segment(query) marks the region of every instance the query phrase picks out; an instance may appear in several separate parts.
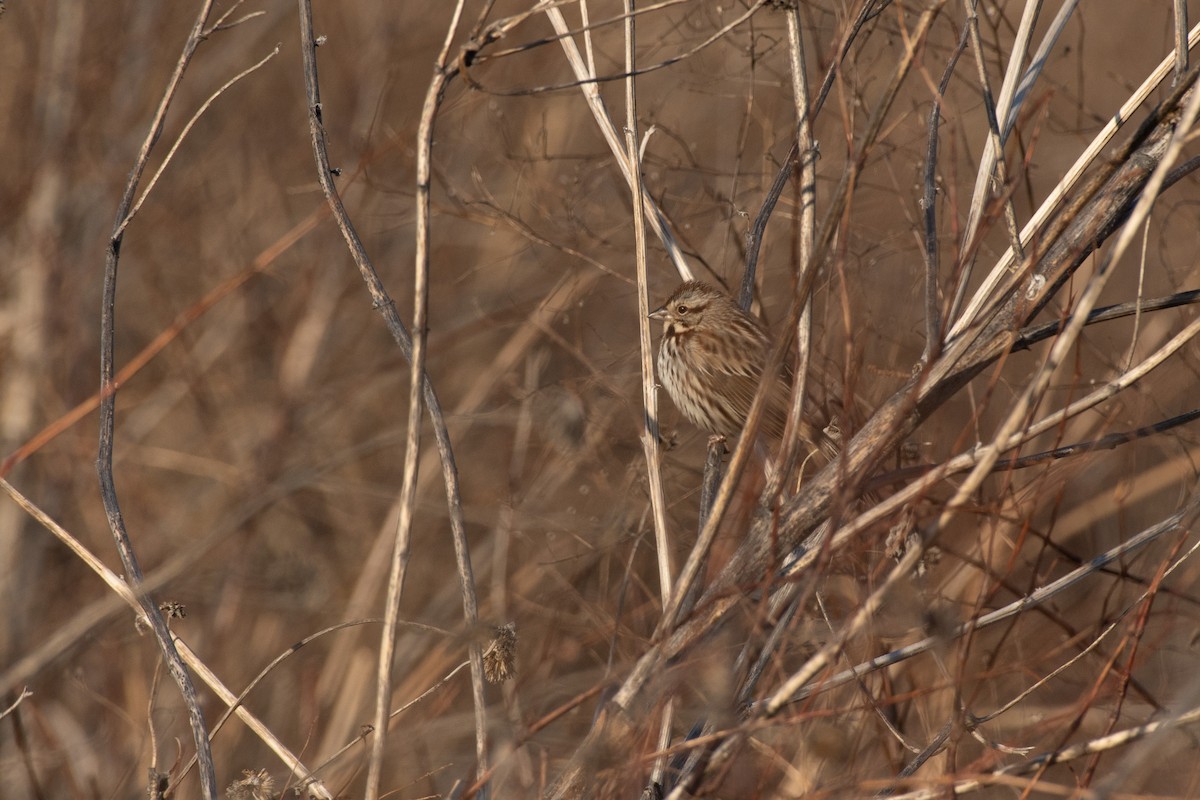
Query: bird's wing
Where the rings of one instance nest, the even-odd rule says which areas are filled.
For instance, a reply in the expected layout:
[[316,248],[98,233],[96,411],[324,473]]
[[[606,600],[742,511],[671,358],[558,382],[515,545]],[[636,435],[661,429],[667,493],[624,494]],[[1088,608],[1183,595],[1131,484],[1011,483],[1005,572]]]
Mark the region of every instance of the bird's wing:
[[[709,353],[708,358],[703,360],[709,374],[708,384],[713,392],[732,413],[739,425],[747,417],[759,385],[759,377],[762,372],[764,352],[736,353],[736,357],[721,357],[716,353]],[[781,375],[775,378],[774,386],[770,387],[767,403],[760,429],[770,437],[778,438],[782,436],[786,420],[788,398],[790,394],[790,386]]]

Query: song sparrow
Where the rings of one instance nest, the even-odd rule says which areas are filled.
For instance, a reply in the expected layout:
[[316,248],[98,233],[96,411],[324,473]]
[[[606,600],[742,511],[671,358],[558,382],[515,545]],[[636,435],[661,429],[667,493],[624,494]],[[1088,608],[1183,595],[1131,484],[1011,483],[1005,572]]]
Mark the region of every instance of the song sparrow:
[[[678,287],[663,306],[651,313],[649,317],[665,322],[657,360],[660,381],[680,411],[697,426],[710,433],[732,438],[741,433],[762,376],[771,344],[770,336],[761,322],[741,309],[728,295],[708,284],[698,281],[687,281]],[[759,430],[769,437],[779,439],[783,436],[791,389],[790,382],[781,370],[770,386]],[[800,435],[810,445],[822,441],[814,426],[804,422]]]

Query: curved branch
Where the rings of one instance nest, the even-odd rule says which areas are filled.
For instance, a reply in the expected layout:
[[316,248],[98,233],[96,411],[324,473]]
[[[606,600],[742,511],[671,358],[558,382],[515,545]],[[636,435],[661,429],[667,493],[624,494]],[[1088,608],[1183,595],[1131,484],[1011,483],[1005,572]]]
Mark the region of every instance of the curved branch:
[[211,11],[213,0],[204,0],[165,90],[127,181],[106,251],[101,311],[99,433],[97,467],[102,503],[125,573],[125,579],[134,593],[153,632],[169,671],[179,688],[185,702],[197,752],[202,796],[215,800],[217,791],[215,771],[207,728],[193,682],[157,604],[142,589],[143,574],[125,524],[116,492],[112,466],[114,445],[116,389],[114,382],[115,312],[118,266],[125,228],[137,189],[153,148],[161,134],[167,112],[195,51],[205,37],[204,25]]
[[[428,93],[422,119],[418,166],[418,219],[417,286],[414,321],[416,337],[410,335],[371,262],[333,182],[325,138],[319,90],[310,0],[298,0],[310,135],[320,183],[344,239],[373,300],[373,307],[381,313],[390,333],[411,365],[409,424],[401,515],[394,555],[381,663],[391,664],[390,641],[394,641],[395,608],[403,578],[416,482],[416,457],[423,399],[432,421],[446,489],[449,516],[467,627],[474,627],[479,613],[461,503],[458,473],[447,428],[439,400],[423,366],[425,324],[424,284],[428,263],[429,159],[433,118],[450,72],[445,67],[451,42],[461,16],[462,0],[457,3]],[[482,651],[477,641],[469,646],[476,726],[477,768],[481,774],[487,767],[486,732],[486,709],[483,694]],[[378,794],[379,768],[389,710],[390,668],[380,670],[380,692],[376,706],[376,736],[372,744],[372,763],[368,778],[368,797]]]

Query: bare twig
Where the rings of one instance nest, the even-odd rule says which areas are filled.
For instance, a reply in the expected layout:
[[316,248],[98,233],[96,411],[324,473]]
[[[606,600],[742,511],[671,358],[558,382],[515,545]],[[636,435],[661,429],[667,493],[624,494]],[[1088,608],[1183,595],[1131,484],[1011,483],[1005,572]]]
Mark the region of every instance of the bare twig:
[[[1103,553],[1095,556],[1082,566],[1006,605],[962,624],[948,634],[927,637],[921,640],[832,675],[824,676],[818,681],[808,682],[816,673],[807,666],[793,676],[806,675],[805,680],[789,680],[785,686],[790,692],[779,691],[765,704],[778,710],[784,704],[797,701],[850,682],[870,672],[890,666],[936,647],[948,638],[955,639],[1010,618],[1044,603],[1056,595],[1075,586],[1107,565],[1114,563],[1165,535],[1176,530],[1200,509],[1200,494],[1195,494],[1181,509]],[[828,659],[822,659],[821,665],[828,663]]]
[[[449,680],[470,664],[469,660],[460,663],[422,693],[403,705],[392,711],[389,716],[389,721],[396,718],[401,714],[419,703],[447,684]],[[348,753],[364,740],[375,733],[378,729],[372,726],[368,729],[365,725],[363,730],[359,735],[346,743],[343,747],[333,753],[315,768],[313,772],[320,772],[335,763]]]
[[[1042,203],[1021,232],[1021,244],[1027,247],[1058,211],[1067,198],[1077,194],[1078,184],[1087,170],[1122,128],[1131,120],[1134,113],[1171,73],[1174,62],[1172,55],[1163,59],[1096,136]],[[960,315],[954,307],[947,318],[954,321],[948,337],[957,337],[975,322],[980,310],[994,298],[994,292],[1010,275],[1014,262],[1010,250],[993,267]],[[1191,29],[1188,39],[1190,47],[1200,40],[1200,24]]]
[[272,52],[253,65],[240,72],[224,84],[203,102],[184,126],[156,171],[147,183],[145,188],[119,225],[116,233],[122,233],[136,215],[157,184],[190,131],[213,103],[228,89],[241,80],[259,69],[279,53],[280,46],[276,45]]
[[[746,264],[738,300],[744,309],[749,307],[759,253],[767,223],[784,188],[790,179],[797,164],[801,163],[800,139],[795,137],[755,217],[747,242]],[[868,30],[867,23],[873,20],[890,4],[890,0],[863,0],[853,24],[847,27],[839,44],[837,55],[831,62],[807,114],[809,126],[820,112],[837,76],[842,62],[848,55],[852,46],[863,32]],[[812,139],[811,152],[805,157],[805,164],[810,165],[815,175],[815,166],[819,153],[816,148],[816,142]],[[796,66],[793,55],[791,69],[795,84]],[[794,45],[789,40],[789,49],[794,50],[800,43]],[[799,10],[799,6],[789,11],[789,15]],[[788,22],[789,26],[800,23]]]
[[965,25],[957,46],[949,59],[938,88],[930,113],[922,198],[921,202],[924,224],[925,288],[925,318],[926,340],[922,358],[925,363],[931,363],[942,350],[942,322],[940,288],[940,265],[937,226],[937,172],[939,135],[942,102],[957,63],[968,42],[969,30]]
[[155,603],[141,588],[143,575],[122,515],[115,487],[112,468],[115,427],[114,351],[116,322],[115,311],[118,266],[126,219],[151,152],[161,133],[167,112],[195,51],[204,37],[204,26],[212,7],[212,0],[203,0],[133,166],[117,209],[116,220],[107,245],[101,311],[99,437],[97,468],[103,505],[129,585],[147,618],[172,677],[179,687],[186,706],[199,761],[199,775],[202,795],[209,800],[215,800],[217,792],[215,769],[207,730],[194,685],[162,615]]
[[632,203],[636,271],[638,287],[638,322],[644,415],[642,437],[643,450],[646,463],[656,547],[661,596],[664,608],[669,605],[674,577],[671,548],[667,530],[666,501],[662,480],[657,394],[650,327],[649,285],[646,260],[644,201],[639,150],[635,74],[636,59],[635,46],[636,42],[632,0],[625,0],[626,21],[625,38],[626,79],[625,84],[626,119],[624,156],[627,161],[627,174],[632,177],[630,184]]
[[[1017,225],[1015,208],[1009,191],[1007,169],[1005,163],[997,108],[994,102],[987,74],[982,43],[976,11],[978,0],[964,0],[967,10],[967,30],[971,39],[984,106],[988,122],[989,163],[992,174],[985,177],[993,178],[994,192],[1002,198],[1005,217],[1008,228],[1013,261],[1020,262],[1023,257],[1023,249]],[[981,193],[972,208],[974,227],[968,227],[967,243],[963,249],[969,253],[973,251],[973,239],[982,218],[983,198]],[[1023,25],[1018,40],[1018,44],[1010,57],[1012,65],[1020,65],[1028,42],[1028,29]],[[1026,4],[1026,16],[1031,30],[1041,0],[1032,0]],[[1018,69],[1010,69],[1008,78],[1018,74]],[[984,170],[980,170],[976,179],[985,179]]]
[[1188,28],[1188,16],[1186,0],[1174,0],[1173,8],[1175,27],[1175,53],[1174,80],[1177,82],[1183,79],[1188,69],[1189,61],[1189,53],[1187,32]]
[[[1109,321],[1143,313],[1188,305],[1200,302],[1200,290],[1190,290],[1162,297],[1129,302],[1095,309],[1087,315],[1087,324]],[[1027,349],[1038,342],[1054,337],[1062,330],[1063,321],[1055,320],[1050,322],[1024,329],[1017,337],[1012,346],[1014,352]]]
[[[632,187],[634,178],[622,138],[618,135],[598,90],[596,77],[589,70],[573,39],[567,34],[568,28],[559,7],[538,5],[544,11],[555,30],[569,64],[579,80],[577,84],[583,93],[593,117],[628,185]],[[693,275],[673,234],[665,216],[649,194],[643,192],[642,197],[648,222],[665,247],[680,277],[686,280],[691,279]]]
[[[1142,191],[1128,223],[1118,234],[1115,244],[1081,294],[1062,333],[1057,337],[1045,361],[1026,390],[1019,396],[995,436],[995,441],[1003,441],[1026,424],[1026,415],[1040,400],[1057,370],[1072,349],[1114,268],[1149,213],[1170,167],[1182,148],[1200,109],[1200,92],[1193,91],[1189,97],[1178,124],[1172,128],[1160,158]],[[989,445],[983,448],[980,462],[957,490],[931,530],[926,533],[927,540],[937,535],[968,501],[998,459],[999,451]]]
[[[400,505],[409,518],[398,525],[389,598],[395,600],[400,588],[399,572],[405,562],[417,474],[414,460],[419,442],[421,403],[410,404],[413,391],[419,393],[431,415],[445,483],[451,528],[467,625],[473,627],[479,615],[458,486],[458,475],[441,406],[421,363],[425,323],[424,290],[428,261],[429,164],[433,119],[448,72],[445,65],[462,10],[462,2],[457,3],[427,96],[418,146],[418,226],[415,312],[416,339],[410,336],[368,257],[332,181],[325,138],[315,59],[316,42],[312,29],[310,0],[298,0],[310,131],[319,180],[341,232],[374,301],[374,307],[381,312],[391,334],[409,360],[416,378],[410,387],[409,432],[403,496],[409,498]],[[380,655],[381,670],[375,723],[382,734],[372,742],[372,765],[368,774],[368,795],[378,794],[379,769],[388,707],[386,694],[390,692],[391,644],[394,640],[394,626],[384,625],[393,632],[385,632]],[[481,651],[477,643],[471,644],[472,687],[475,704],[477,770],[486,770],[486,710],[484,701]],[[398,607],[389,601],[387,611],[395,621]]]
[[[995,176],[998,194],[1005,192],[1005,178],[1003,160],[1003,146],[1007,137],[1007,122],[1017,109],[1012,106],[1017,80],[1022,75],[1024,61],[1041,7],[1041,0],[1027,0],[1014,44],[1008,56],[1008,64],[1000,96],[993,105],[983,60],[984,55],[979,37],[977,17],[974,12],[978,0],[965,0],[968,16],[967,27],[973,42],[980,81],[989,122],[987,134],[990,146],[984,148],[976,174],[976,181],[970,207],[970,213],[966,226],[962,250],[970,258],[983,216],[987,191]],[[1019,261],[1023,243],[1014,230],[1009,233],[1015,237],[1014,249],[1010,252],[1014,261]],[[1006,205],[1010,228],[1015,224],[1010,200]],[[969,282],[970,266],[968,261],[960,286]],[[958,301],[951,308],[950,319],[956,313]]]
[[30,697],[34,694],[26,688],[23,688],[9,706],[0,711],[0,720],[9,715],[15,712],[17,708],[26,698]]
[[1051,765],[1069,762],[1082,757],[1115,749],[1146,738],[1160,732],[1200,722],[1200,708],[1193,708],[1161,720],[1129,728],[1119,732],[1065,747],[1033,758],[1019,764],[1002,767],[983,777],[956,781],[950,786],[892,795],[893,800],[934,800],[945,796],[948,792],[952,795],[962,795],[995,785],[1004,785],[1004,778],[1009,776],[1024,775],[1040,771]]
[[[1066,420],[1096,406],[1135,384],[1200,334],[1200,318],[1192,322],[1156,351],[1134,368],[1114,378],[1083,397],[1012,434],[1006,440],[995,439],[995,446],[1002,451],[1007,451],[1037,436],[1057,428]],[[949,475],[975,468],[984,452],[982,448],[975,448],[970,452],[951,458],[920,478],[842,526],[830,542],[830,548],[838,548],[915,499],[924,496],[931,487]],[[809,547],[788,568],[793,571],[805,568],[816,555]]]
[[[172,641],[181,658],[213,691],[228,707],[235,708],[238,716],[281,760],[297,777],[304,781],[309,793],[322,800],[332,800],[333,796],[320,782],[312,778],[312,772],[259,720],[244,707],[238,704],[238,699],[182,640],[172,632]],[[22,509],[66,546],[110,587],[113,593],[139,614],[138,620],[146,621],[145,607],[122,578],[111,571],[75,537],[5,480],[0,479],[0,489],[7,493]]]
[[[994,311],[986,326],[979,319],[973,336],[952,341],[943,356],[896,391],[842,450],[843,472],[836,470],[841,464],[832,465],[811,478],[796,497],[786,504],[777,530],[787,546],[797,546],[808,532],[814,530],[835,489],[845,478],[870,469],[885,450],[997,357],[1006,352],[1013,338],[1012,330],[1038,309],[1047,296],[1119,222],[1123,221],[1156,165],[1160,164],[1176,120],[1172,115],[1186,86],[1180,86],[1128,147],[1134,154],[1121,161],[1116,171],[1092,197],[1087,208],[1079,211],[1035,267],[1033,275],[1026,275],[1024,289],[1015,288],[1007,303]],[[763,530],[750,542],[756,546],[736,557],[724,579],[712,590],[719,595],[727,581],[737,581],[761,572],[761,559],[769,557],[767,533]],[[1080,307],[1073,319],[1081,326],[1091,306]]]
[[[800,208],[798,251],[795,256],[798,269],[793,282],[797,286],[807,283],[807,276],[817,271],[821,265],[815,260],[816,218],[816,163],[819,155],[812,128],[812,112],[799,7],[786,8],[789,54],[789,62],[796,121],[796,135],[792,152],[800,154],[799,194]],[[770,474],[759,504],[764,509],[774,508],[789,476],[793,474],[798,460],[802,456],[801,437],[796,435],[805,411],[812,340],[812,296],[809,292],[796,326],[796,351],[791,405],[784,435],[776,460],[777,468]],[[755,223],[761,219],[765,225],[768,206],[766,202]],[[744,281],[742,299],[748,303],[747,287]],[[748,264],[747,277],[754,270]]]
[[[212,727],[212,734],[214,738],[228,720],[238,712],[251,692],[265,680],[267,676],[286,660],[309,644],[331,633],[348,628],[369,624],[376,624],[383,621],[378,619],[366,619],[340,623],[325,628],[307,636],[289,647],[261,669],[238,695]],[[450,636],[449,632],[418,623],[402,622],[406,626],[436,633],[442,636]],[[196,763],[193,756],[179,772],[179,778],[185,776]],[[326,762],[313,769],[314,775],[330,763],[328,758]]]
[[[500,89],[483,86],[473,79],[469,81],[473,88],[495,95],[515,97],[541,94],[547,92],[621,80],[629,76],[634,77],[658,71],[691,58],[739,27],[752,17],[768,0],[757,0],[737,17],[694,46],[676,55],[653,64],[637,68],[632,73],[626,72],[605,75],[576,71],[577,79],[573,81],[512,89]],[[561,28],[555,23],[556,40],[566,49],[574,34],[564,23]],[[555,14],[562,18],[557,5],[548,5],[544,0],[534,8],[545,12],[553,18]],[[548,40],[540,40],[522,49],[543,44]],[[583,31],[587,36],[595,26],[585,26]],[[509,54],[509,52],[494,54],[493,58]]]
[[[665,494],[662,483],[656,383],[650,329],[643,192],[638,129],[636,79],[637,69],[634,0],[624,0],[625,20],[625,93],[626,115],[625,139],[632,203],[639,309],[638,313],[644,416],[642,440],[647,469],[662,603],[664,610],[671,605],[674,575],[671,543],[668,537]],[[663,710],[659,733],[660,751],[670,743],[674,704],[668,703]],[[665,756],[655,760],[649,780],[651,786],[661,786],[666,763]]]

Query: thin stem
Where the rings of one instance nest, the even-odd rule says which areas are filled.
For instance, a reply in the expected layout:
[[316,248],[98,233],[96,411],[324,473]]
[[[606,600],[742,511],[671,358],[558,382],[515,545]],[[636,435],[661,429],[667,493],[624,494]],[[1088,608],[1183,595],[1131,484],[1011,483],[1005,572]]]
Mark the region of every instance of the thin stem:
[[[391,334],[410,363],[417,359],[416,344],[401,320],[352,223],[332,179],[324,130],[317,72],[310,0],[298,0],[302,51],[309,117],[309,129],[319,181],[330,208],[372,298],[374,308],[381,313]],[[457,469],[441,405],[431,382],[422,368],[417,383],[432,421],[446,489],[449,517],[467,625],[473,628],[478,616],[476,593],[467,545]],[[434,73],[423,114],[418,156],[418,228],[427,236],[418,238],[417,262],[427,261],[429,162],[433,116],[449,73],[444,67],[462,10],[462,0],[458,4]],[[481,771],[486,769],[486,711],[481,647],[472,642],[470,653],[478,767]],[[406,561],[407,542],[402,534],[405,526],[399,525],[397,532],[397,543],[393,549],[393,567]],[[420,422],[420,402],[415,406],[410,405],[409,427]],[[398,611],[397,606],[389,618],[391,633],[383,636],[393,641]],[[386,725],[387,705],[380,717],[378,701],[375,720]],[[382,733],[373,743],[373,752],[382,752]],[[389,583],[389,595],[400,588],[399,579]],[[390,691],[390,682],[382,675],[379,682],[388,684],[381,692]],[[415,467],[412,486],[405,484],[406,490],[415,489]],[[414,302],[423,306],[420,292]],[[416,329],[423,334],[423,318]],[[419,267],[416,280],[424,281]],[[419,179],[424,166],[424,181]],[[399,578],[394,568],[391,577]],[[420,190],[424,186],[423,203]]]
[[937,230],[937,169],[939,134],[942,102],[957,63],[968,42],[969,30],[965,25],[957,46],[950,58],[939,85],[930,114],[924,178],[924,193],[921,201],[924,220],[925,292],[925,316],[926,338],[923,356],[924,363],[931,363],[942,350],[942,320],[940,308],[939,252]]
[[215,800],[217,791],[216,778],[208,732],[193,682],[164,619],[155,602],[142,590],[143,575],[120,509],[112,470],[115,428],[116,388],[113,381],[116,326],[115,310],[118,268],[126,221],[150,154],[161,133],[168,109],[196,49],[204,38],[204,27],[212,8],[212,0],[204,0],[199,10],[127,181],[107,247],[101,313],[99,436],[97,469],[102,501],[128,583],[135,595],[152,629],[169,671],[180,689],[186,706],[197,752],[202,795],[209,800]]
[[635,21],[633,0],[625,0],[625,50],[626,72],[625,89],[626,119],[624,156],[630,181],[638,290],[638,320],[644,413],[642,439],[644,456],[646,460],[662,602],[664,608],[669,607],[673,590],[674,571],[666,517],[666,501],[661,474],[657,398],[649,315],[650,311],[646,251],[644,203],[638,135],[636,92]]

